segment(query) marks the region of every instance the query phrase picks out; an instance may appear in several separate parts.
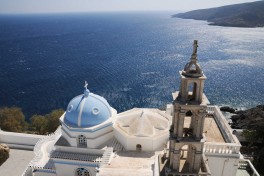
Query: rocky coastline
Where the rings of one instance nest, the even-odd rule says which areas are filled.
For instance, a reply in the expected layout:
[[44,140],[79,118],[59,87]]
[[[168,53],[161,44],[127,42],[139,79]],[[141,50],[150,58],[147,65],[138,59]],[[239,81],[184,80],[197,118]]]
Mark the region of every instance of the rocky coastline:
[[260,127],[264,127],[264,105],[259,105],[255,107],[245,110],[238,110],[231,107],[225,106],[220,108],[221,111],[226,112],[233,114],[231,117],[232,122],[231,127],[235,129],[255,129]]
[[195,10],[183,13],[180,13],[172,15],[172,17],[187,19],[203,20],[207,21],[210,25],[224,26],[231,27],[264,27],[264,9],[263,11],[264,5],[264,1],[255,1],[257,2],[253,2],[238,4],[231,5],[219,7],[214,8],[206,9]]

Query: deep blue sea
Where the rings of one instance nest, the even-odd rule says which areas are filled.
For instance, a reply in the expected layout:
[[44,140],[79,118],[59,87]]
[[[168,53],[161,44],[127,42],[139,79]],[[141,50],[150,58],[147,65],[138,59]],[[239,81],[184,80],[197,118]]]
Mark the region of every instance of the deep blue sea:
[[183,69],[184,65],[188,62],[192,52],[193,39],[199,39],[198,58],[203,70],[207,77],[205,92],[211,103],[217,105],[228,105],[239,108],[247,108],[264,103],[264,28],[242,28],[210,26],[205,21],[200,21],[171,18],[172,12],[151,12],[147,13],[136,12],[132,13],[97,13],[75,14],[23,15],[0,15],[0,106],[20,106],[28,118],[33,114],[44,114],[49,112],[53,109],[60,108],[66,109],[68,102],[74,97],[82,93],[84,81],[88,81],[90,91],[106,98],[110,104],[119,112],[135,107],[163,107],[172,101],[171,93],[179,89],[180,80],[178,71]]

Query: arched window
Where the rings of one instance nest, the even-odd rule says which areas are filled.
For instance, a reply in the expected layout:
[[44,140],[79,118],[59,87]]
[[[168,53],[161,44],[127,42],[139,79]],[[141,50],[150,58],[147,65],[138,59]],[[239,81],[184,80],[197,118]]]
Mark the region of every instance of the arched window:
[[84,135],[80,135],[79,137],[78,135],[78,146],[82,147],[86,147],[87,145],[87,140],[85,136]]
[[233,130],[232,134],[237,134],[237,131],[235,130]]
[[136,150],[139,151],[143,150],[142,149],[142,146],[139,144],[136,145]]
[[76,170],[76,174],[74,175],[79,176],[91,176],[88,170],[84,168],[79,168]]
[[188,87],[188,96],[187,100],[191,100],[191,101],[196,99],[197,84],[198,83],[192,82],[194,83],[190,83]]

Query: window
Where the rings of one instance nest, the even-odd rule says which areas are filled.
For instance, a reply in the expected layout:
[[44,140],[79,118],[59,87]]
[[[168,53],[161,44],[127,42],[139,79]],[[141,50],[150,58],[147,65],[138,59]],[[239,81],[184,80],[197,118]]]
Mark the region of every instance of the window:
[[79,168],[76,170],[76,174],[74,175],[79,176],[91,176],[89,172],[89,171],[84,168]]
[[84,135],[80,135],[78,138],[78,144],[79,146],[83,146],[83,147],[87,146],[87,140],[85,136]]
[[136,145],[136,150],[139,151],[143,150],[142,149],[142,146],[139,144]]
[[96,107],[95,106],[92,110],[92,112],[94,115],[98,115],[100,112],[100,110]]
[[73,105],[70,105],[68,108],[68,112],[71,112],[73,108]]

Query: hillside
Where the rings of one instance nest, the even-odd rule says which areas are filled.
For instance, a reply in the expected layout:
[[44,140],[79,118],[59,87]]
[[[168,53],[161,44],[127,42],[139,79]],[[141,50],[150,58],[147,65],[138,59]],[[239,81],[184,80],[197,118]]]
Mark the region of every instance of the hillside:
[[208,21],[210,25],[228,26],[237,27],[263,27],[264,25],[264,1],[257,1],[255,2],[247,3],[231,5],[214,8],[197,10],[191,11],[185,13],[181,13],[173,15],[171,17],[175,17],[187,19],[204,20]]

